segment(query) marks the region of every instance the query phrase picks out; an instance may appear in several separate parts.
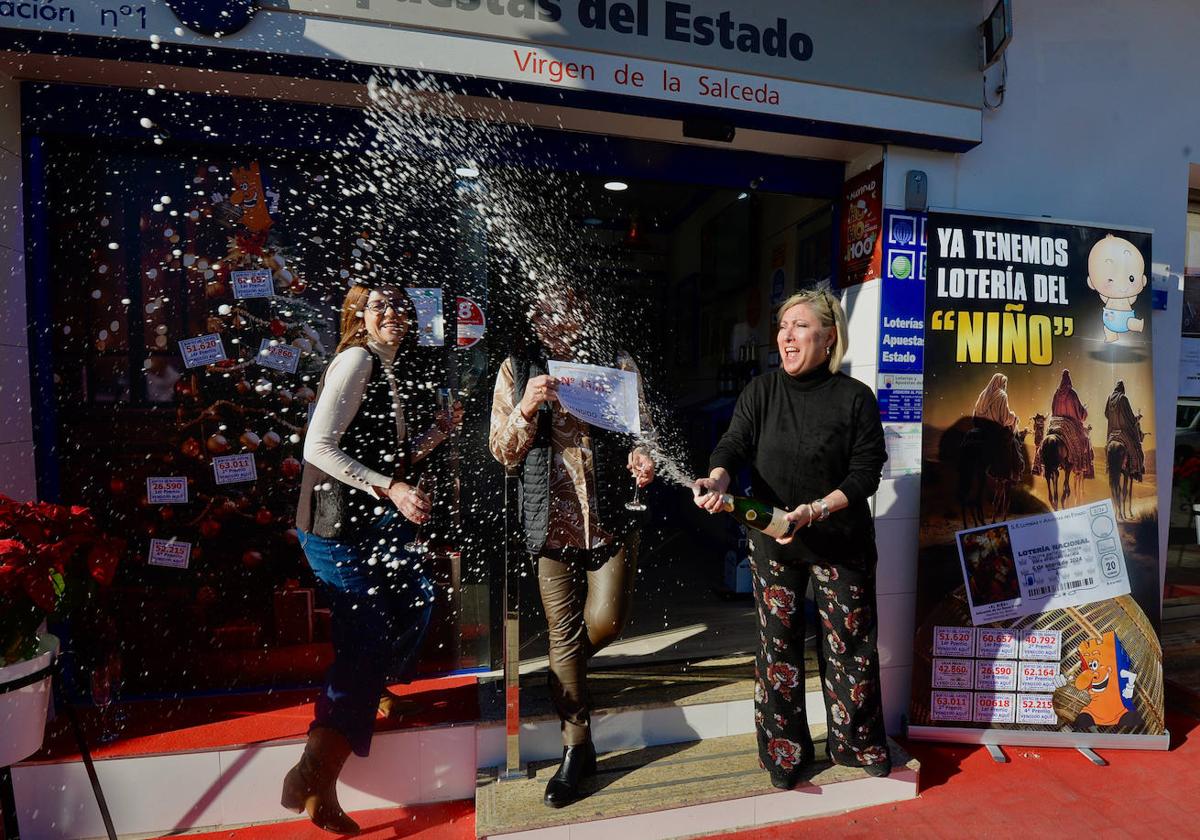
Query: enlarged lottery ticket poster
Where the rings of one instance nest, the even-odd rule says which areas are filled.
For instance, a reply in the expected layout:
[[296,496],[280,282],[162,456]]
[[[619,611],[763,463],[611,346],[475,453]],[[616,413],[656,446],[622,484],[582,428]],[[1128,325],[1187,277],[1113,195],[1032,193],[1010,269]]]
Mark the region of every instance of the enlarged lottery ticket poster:
[[978,625],[1040,613],[1053,608],[1073,607],[1130,593],[1130,588],[1120,541],[1116,536],[1116,515],[1110,499],[1094,505],[1030,517],[957,533],[958,552],[973,624]]
[[[1164,741],[1162,658],[1157,625],[1160,608],[1155,452],[1150,289],[1151,235],[1143,230],[932,212],[926,220],[926,240],[921,443],[921,496],[914,665],[909,715],[911,736],[980,742],[979,730],[992,730],[988,742],[1080,746],[1122,743],[1150,747]],[[1014,733],[997,739],[995,729]]]

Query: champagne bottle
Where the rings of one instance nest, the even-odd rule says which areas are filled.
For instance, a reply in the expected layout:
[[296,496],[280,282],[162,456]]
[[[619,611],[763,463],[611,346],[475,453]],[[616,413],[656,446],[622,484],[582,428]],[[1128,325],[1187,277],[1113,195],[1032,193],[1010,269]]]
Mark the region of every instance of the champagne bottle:
[[792,535],[796,527],[795,523],[787,520],[785,511],[750,498],[723,494],[721,498],[724,510],[746,526],[760,531],[773,538],[785,538]]

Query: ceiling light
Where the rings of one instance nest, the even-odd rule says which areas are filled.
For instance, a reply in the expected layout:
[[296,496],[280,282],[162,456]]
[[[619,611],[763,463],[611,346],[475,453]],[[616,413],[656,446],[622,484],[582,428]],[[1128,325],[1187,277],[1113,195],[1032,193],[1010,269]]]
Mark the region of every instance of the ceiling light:
[[624,191],[628,189],[628,184],[622,181],[615,180],[604,183],[604,188],[610,191],[619,192]]
[[737,200],[744,200],[749,197],[749,193],[744,191],[737,196]]
[[583,219],[583,224],[590,226],[598,226],[602,224],[602,220],[597,217],[591,216]]
[[465,165],[455,169],[455,174],[460,177],[465,178],[475,178],[479,176],[479,171],[475,166]]

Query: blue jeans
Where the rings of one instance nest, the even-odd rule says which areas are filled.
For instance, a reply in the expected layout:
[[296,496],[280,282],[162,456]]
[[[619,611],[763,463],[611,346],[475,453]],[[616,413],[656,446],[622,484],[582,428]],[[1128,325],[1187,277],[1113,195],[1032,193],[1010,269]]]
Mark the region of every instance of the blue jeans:
[[316,701],[313,727],[329,727],[346,736],[356,756],[368,756],[378,704],[389,678],[403,680],[412,668],[432,611],[433,587],[402,548],[413,536],[413,529],[398,513],[388,513],[372,526],[356,544],[299,532],[300,544],[330,603],[334,661],[327,673],[323,692]]

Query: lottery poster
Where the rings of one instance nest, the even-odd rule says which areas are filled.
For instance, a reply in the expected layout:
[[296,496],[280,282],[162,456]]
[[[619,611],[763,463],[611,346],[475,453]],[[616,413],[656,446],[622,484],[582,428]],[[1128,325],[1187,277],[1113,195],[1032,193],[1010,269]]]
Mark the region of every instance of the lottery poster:
[[1160,594],[1155,453],[1150,289],[1151,235],[1143,230],[932,212],[926,222],[923,386],[920,451],[921,491],[915,645],[909,728],[912,737],[992,743],[1158,747],[1165,743],[1161,646],[1158,634]]

